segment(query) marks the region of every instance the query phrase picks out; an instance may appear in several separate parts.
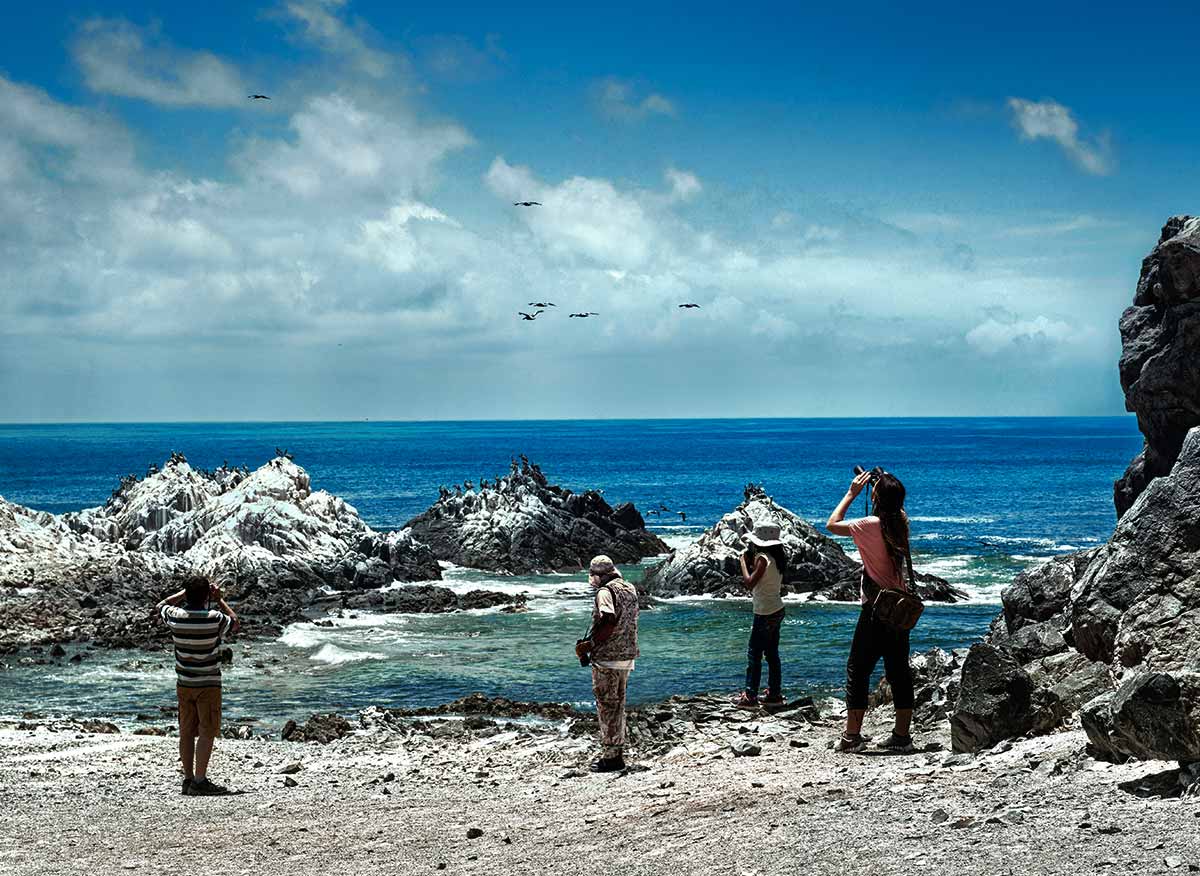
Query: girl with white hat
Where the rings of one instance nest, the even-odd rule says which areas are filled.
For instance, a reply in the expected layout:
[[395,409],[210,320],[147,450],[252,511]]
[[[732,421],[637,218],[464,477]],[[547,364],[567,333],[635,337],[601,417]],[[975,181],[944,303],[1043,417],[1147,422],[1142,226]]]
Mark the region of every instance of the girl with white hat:
[[[760,524],[745,536],[748,548],[739,559],[744,584],[751,591],[754,617],[748,648],[748,660],[745,688],[732,702],[740,708],[753,709],[761,705],[778,705],[784,702],[781,690],[781,663],[779,655],[780,632],[785,612],[782,597],[782,586],[787,567],[787,557],[780,539],[781,528],[774,524]],[[760,701],[759,690],[763,658],[768,665],[768,684]]]

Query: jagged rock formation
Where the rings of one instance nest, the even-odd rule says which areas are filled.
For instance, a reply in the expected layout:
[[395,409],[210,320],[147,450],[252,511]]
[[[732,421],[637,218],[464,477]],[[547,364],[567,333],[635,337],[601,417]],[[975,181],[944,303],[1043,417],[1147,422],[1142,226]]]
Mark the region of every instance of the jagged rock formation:
[[[761,486],[753,483],[745,487],[743,501],[694,543],[674,552],[660,564],[647,571],[643,586],[654,596],[700,595],[744,595],[738,559],[747,546],[746,537],[757,525],[778,524],[788,558],[788,573],[784,583],[790,592],[809,593],[831,599],[858,600],[861,565],[850,558],[836,541],[820,533],[809,523],[774,501]],[[926,599],[952,602],[967,595],[935,576],[918,574],[919,588]]]
[[1133,304],[1121,315],[1120,326],[1123,348],[1120,364],[1120,377],[1128,410],[1137,414],[1139,426],[1145,438],[1143,451],[1135,458],[1124,475],[1113,487],[1118,516],[1124,515],[1149,482],[1170,472],[1188,430],[1200,424],[1200,299],[1200,217],[1175,216],[1164,225],[1158,245],[1144,261]]
[[271,633],[321,599],[324,587],[366,589],[400,581],[440,579],[438,560],[408,532],[377,533],[365,524],[352,506],[326,492],[312,490],[308,474],[288,458],[278,456],[254,472],[224,467],[211,473],[192,468],[181,454],[174,454],[161,470],[153,467],[145,478],[126,477],[104,506],[57,517],[0,501],[0,594],[8,593],[0,602],[0,646],[87,639],[106,646],[133,647],[165,639],[165,632],[148,616],[150,606],[196,570],[221,581],[237,604],[246,632]]
[[667,552],[667,545],[646,529],[642,516],[630,502],[613,509],[597,490],[578,493],[550,484],[540,468],[522,457],[521,463],[513,461],[508,475],[497,477],[493,484],[483,479],[477,489],[470,481],[452,491],[443,487],[436,503],[406,524],[416,538],[429,545],[436,557],[466,567],[513,574],[577,570],[586,566],[593,555],[606,554],[620,564]]
[[[1146,447],[1116,486],[1116,505],[1121,515],[1113,535],[1103,547],[1059,558],[1020,576],[1003,595],[1004,613],[993,625],[986,647],[994,671],[987,677],[962,675],[958,711],[952,719],[955,748],[966,751],[1011,734],[1047,729],[1078,714],[1096,754],[1110,758],[1164,758],[1190,762],[1200,759],[1200,507],[1200,276],[1200,219],[1177,217],[1167,223],[1158,246],[1145,261],[1133,306],[1122,317],[1121,377],[1129,410],[1136,411]],[[1027,704],[1014,697],[983,700],[1002,683],[1018,691],[1026,682],[1032,683]]]

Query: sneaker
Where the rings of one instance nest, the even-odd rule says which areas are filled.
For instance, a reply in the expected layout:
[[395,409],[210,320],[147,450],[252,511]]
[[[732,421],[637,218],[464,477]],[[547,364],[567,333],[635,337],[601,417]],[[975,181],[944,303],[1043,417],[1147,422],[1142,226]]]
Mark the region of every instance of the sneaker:
[[592,763],[588,770],[593,773],[603,773],[623,771],[626,767],[622,754],[611,758],[601,758]]
[[744,691],[731,699],[731,704],[738,708],[751,710],[759,708],[759,701]]
[[889,737],[878,745],[878,749],[895,753],[914,753],[916,749],[911,736],[902,736],[893,732]]
[[205,778],[193,780],[190,787],[189,796],[224,796],[230,793],[226,787],[218,785]]
[[845,753],[860,753],[866,750],[868,742],[861,734],[850,735],[843,733],[834,747],[834,751]]
[[786,704],[786,700],[781,694],[773,697],[764,692],[759,698],[759,702],[764,706],[778,706]]
[[182,795],[186,796],[190,795],[191,785],[192,787],[193,779],[191,778],[184,778],[182,781],[182,790],[181,788]]

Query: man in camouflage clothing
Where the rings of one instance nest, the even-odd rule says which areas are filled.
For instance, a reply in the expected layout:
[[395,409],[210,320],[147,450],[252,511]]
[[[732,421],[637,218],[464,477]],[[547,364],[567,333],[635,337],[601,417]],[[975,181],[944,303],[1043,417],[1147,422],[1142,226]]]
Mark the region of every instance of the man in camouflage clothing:
[[625,713],[627,681],[639,654],[637,633],[639,605],[636,588],[624,580],[609,557],[602,555],[593,558],[589,566],[589,582],[595,592],[592,629],[588,638],[581,641],[577,647],[578,656],[590,656],[602,748],[601,757],[591,765],[592,772],[611,772],[625,769],[623,750],[625,739]]

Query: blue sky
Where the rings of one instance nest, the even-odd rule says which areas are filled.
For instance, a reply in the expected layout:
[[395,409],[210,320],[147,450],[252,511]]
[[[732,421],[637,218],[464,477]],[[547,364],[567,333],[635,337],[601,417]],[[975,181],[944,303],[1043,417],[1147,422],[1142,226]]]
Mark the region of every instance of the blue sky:
[[[1195,6],[1156,9],[1152,40],[1143,13],[1078,4],[928,5],[918,14],[881,5],[761,6],[609,4],[601,9],[564,4],[385,4],[290,0],[260,4],[43,4],[7,12],[0,46],[0,418],[9,421],[559,417],[1119,414],[1117,319],[1166,217],[1200,209],[1192,65]],[[545,299],[560,304],[529,324],[515,314]],[[518,210],[510,202],[529,197],[545,206]],[[570,310],[600,312],[588,320],[566,318]]]

